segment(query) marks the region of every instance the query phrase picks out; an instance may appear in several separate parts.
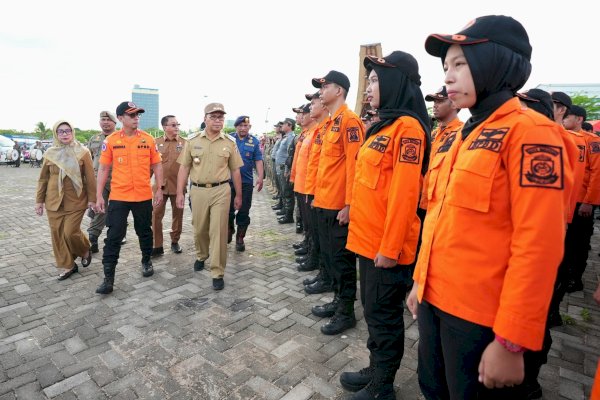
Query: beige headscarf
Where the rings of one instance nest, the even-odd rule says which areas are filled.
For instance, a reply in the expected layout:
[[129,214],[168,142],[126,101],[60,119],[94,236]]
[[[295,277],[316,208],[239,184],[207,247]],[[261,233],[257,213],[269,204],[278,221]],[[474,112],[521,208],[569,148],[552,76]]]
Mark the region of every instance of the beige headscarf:
[[[60,170],[59,174],[58,185],[59,193],[62,193],[64,177],[68,176],[71,180],[78,196],[81,195],[83,184],[79,162],[85,155],[89,151],[78,142],[75,138],[75,131],[71,123],[64,120],[60,120],[53,126],[53,133],[54,139],[53,144],[44,154],[44,158],[58,166]],[[58,138],[57,129],[62,124],[67,124],[73,131],[73,137],[70,143],[66,144],[62,144]]]

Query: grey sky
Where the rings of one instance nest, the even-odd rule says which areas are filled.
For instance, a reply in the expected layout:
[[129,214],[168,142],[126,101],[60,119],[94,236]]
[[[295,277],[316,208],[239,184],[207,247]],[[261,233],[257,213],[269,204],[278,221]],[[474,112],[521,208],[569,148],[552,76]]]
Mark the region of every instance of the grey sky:
[[571,1],[565,3],[514,1],[365,1],[229,1],[195,2],[175,0],[167,1],[33,1],[23,0],[4,7],[0,36],[0,128],[32,131],[39,120],[50,126],[59,119],[65,118],[81,129],[98,129],[98,112],[104,109],[114,110],[121,101],[128,100],[134,84],[160,89],[160,115],[175,114],[184,129],[200,126],[203,116],[202,109],[207,102],[223,102],[231,120],[242,114],[250,115],[254,134],[265,130],[265,117],[268,108],[269,130],[276,121],[293,116],[291,109],[305,102],[304,94],[312,92],[311,78],[324,76],[331,68],[346,73],[352,81],[348,103],[354,109],[357,86],[360,44],[381,42],[384,55],[394,50],[402,50],[413,54],[420,64],[423,94],[430,93],[443,84],[443,72],[439,60],[428,55],[422,46],[429,33],[455,33],[474,17],[490,14],[510,15],[521,22],[528,31],[533,48],[533,72],[526,88],[542,83],[598,83],[598,57],[593,48],[598,39],[595,19],[600,11],[599,1]]

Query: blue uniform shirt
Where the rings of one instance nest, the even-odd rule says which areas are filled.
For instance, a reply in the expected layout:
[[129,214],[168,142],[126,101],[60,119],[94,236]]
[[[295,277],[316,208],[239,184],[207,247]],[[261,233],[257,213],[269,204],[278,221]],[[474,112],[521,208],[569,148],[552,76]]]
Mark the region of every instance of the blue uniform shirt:
[[244,164],[240,169],[242,183],[246,183],[253,184],[253,169],[255,166],[255,161],[263,160],[263,156],[260,147],[260,142],[256,137],[249,134],[243,139],[238,137],[237,133],[230,134],[235,140]]

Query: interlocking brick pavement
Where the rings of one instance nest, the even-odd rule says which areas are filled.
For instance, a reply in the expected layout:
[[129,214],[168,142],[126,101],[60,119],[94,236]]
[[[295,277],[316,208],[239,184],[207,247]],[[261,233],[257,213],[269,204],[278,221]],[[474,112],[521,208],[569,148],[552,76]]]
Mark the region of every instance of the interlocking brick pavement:
[[[190,211],[186,209],[182,240],[183,254],[172,254],[168,249],[163,257],[154,259],[155,275],[149,278],[141,277],[139,248],[131,220],[117,269],[116,288],[112,295],[102,296],[93,293],[103,277],[99,254],[95,255],[91,265],[64,282],[57,281],[46,217],[37,217],[33,210],[38,169],[25,165],[18,169],[0,165],[0,399],[286,399],[343,399],[348,396],[339,385],[339,373],[364,367],[369,359],[365,344],[367,329],[357,300],[358,327],[336,337],[323,336],[319,330],[323,322],[310,313],[310,306],[330,300],[331,293],[308,296],[302,291],[301,280],[310,274],[296,272],[291,243],[300,240],[293,225],[278,225],[270,207],[270,195],[266,192],[255,194],[245,253],[238,253],[230,246],[225,289],[215,293],[208,271],[193,272],[194,257]],[[589,393],[600,350],[600,310],[593,302],[591,295],[598,281],[600,241],[594,236],[584,291],[569,295],[561,308],[571,323],[553,331],[554,343],[548,364],[542,369],[541,378],[545,399],[581,399]],[[405,355],[395,381],[398,400],[422,399],[416,377],[418,328],[407,313]],[[163,224],[166,229],[171,225],[168,210]],[[84,229],[90,220],[84,217]]]

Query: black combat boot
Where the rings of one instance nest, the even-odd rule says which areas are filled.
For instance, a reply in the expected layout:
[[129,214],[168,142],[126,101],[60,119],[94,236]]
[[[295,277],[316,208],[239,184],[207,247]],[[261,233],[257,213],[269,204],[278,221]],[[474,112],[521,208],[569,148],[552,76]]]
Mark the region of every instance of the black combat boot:
[[309,285],[306,285],[304,289],[307,294],[319,294],[333,291],[333,286],[331,282],[332,281],[326,281],[325,279],[321,279]]
[[343,388],[347,390],[352,392],[356,392],[366,387],[373,378],[374,374],[375,368],[373,364],[373,360],[370,358],[369,366],[362,369],[356,372],[343,372],[340,376],[340,382]]
[[313,306],[311,310],[311,313],[316,316],[322,318],[328,318],[334,315],[339,303],[339,299],[336,295],[332,302],[321,305]]
[[236,251],[242,252],[245,251],[245,247],[244,238],[247,230],[247,226],[243,227],[242,226],[238,226],[237,230],[236,239]]
[[305,278],[303,281],[303,285],[308,286],[306,285],[310,285],[316,282],[321,279],[322,274],[320,270],[319,273],[315,276],[311,278]]
[[144,256],[142,258],[141,269],[143,278],[144,277],[149,277],[153,275],[154,273],[152,261],[151,262],[150,257]]
[[356,326],[356,320],[354,312],[354,306],[353,302],[340,300],[338,307],[330,321],[323,325],[320,329],[323,334],[328,335],[336,335]]
[[115,267],[114,265],[103,265],[104,272],[105,276],[103,283],[96,289],[96,293],[101,294],[110,294],[113,290]]
[[382,368],[375,366],[373,377],[365,387],[354,394],[350,399],[355,400],[396,400],[393,384],[395,375],[395,370],[392,368]]

